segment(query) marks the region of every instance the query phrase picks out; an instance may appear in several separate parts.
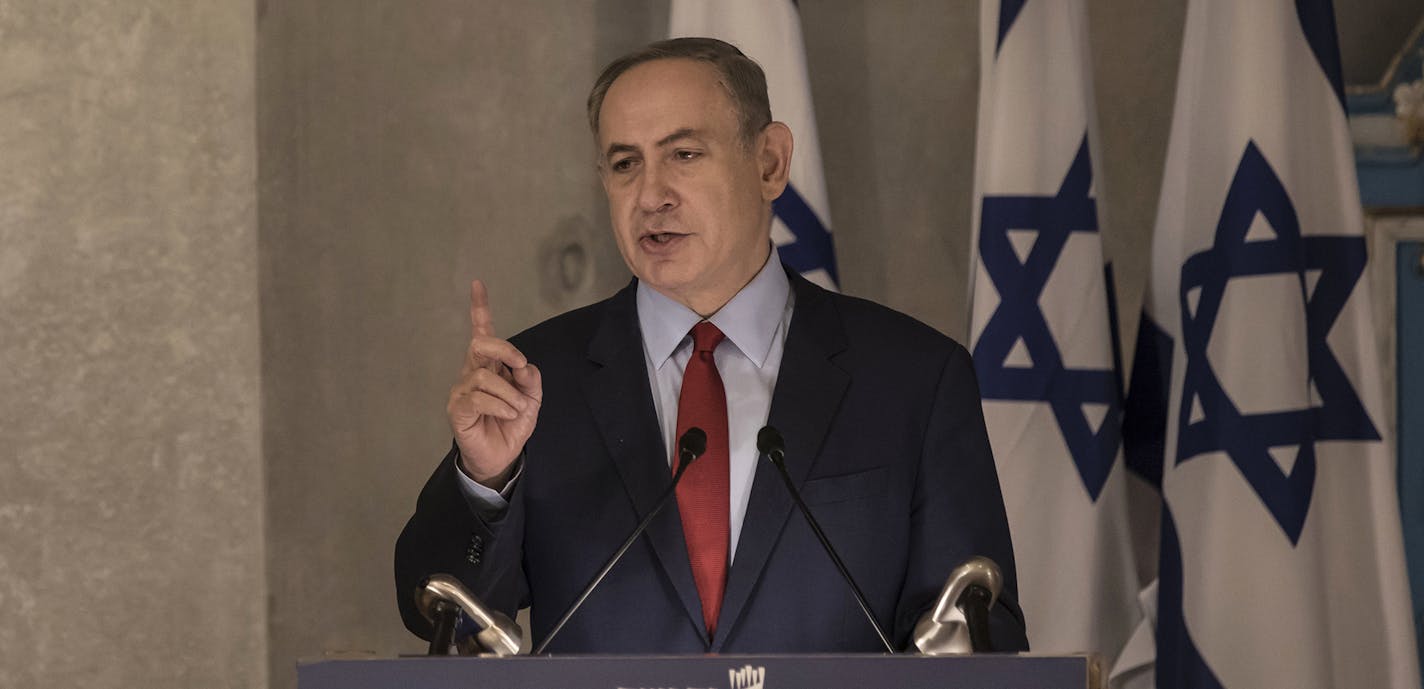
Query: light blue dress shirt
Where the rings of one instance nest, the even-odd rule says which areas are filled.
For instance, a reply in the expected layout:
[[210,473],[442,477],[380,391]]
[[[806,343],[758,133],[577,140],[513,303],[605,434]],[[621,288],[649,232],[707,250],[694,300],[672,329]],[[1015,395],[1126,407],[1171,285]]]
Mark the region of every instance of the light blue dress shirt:
[[[794,295],[774,249],[763,267],[749,283],[709,319],[726,337],[713,354],[727,396],[730,452],[729,559],[734,558],[759,457],[755,444],[757,431],[766,423],[794,305]],[[640,282],[636,292],[636,304],[654,407],[664,439],[669,468],[675,451],[678,402],[685,367],[692,353],[691,328],[703,319],[694,311]],[[472,508],[486,515],[502,511],[519,474],[500,492],[481,485],[460,471],[461,485]]]

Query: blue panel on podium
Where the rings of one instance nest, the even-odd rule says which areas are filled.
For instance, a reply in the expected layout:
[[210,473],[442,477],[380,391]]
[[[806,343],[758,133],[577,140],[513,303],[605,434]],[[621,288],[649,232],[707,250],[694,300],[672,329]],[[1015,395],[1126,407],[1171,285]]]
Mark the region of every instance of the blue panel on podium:
[[730,656],[567,656],[499,658],[449,657],[419,657],[388,659],[324,660],[301,663],[298,667],[299,689],[482,689],[600,689],[665,688],[692,689],[1082,689],[1093,685],[1091,678],[1097,675],[1088,656],[1041,656],[985,655],[957,657],[858,655]]

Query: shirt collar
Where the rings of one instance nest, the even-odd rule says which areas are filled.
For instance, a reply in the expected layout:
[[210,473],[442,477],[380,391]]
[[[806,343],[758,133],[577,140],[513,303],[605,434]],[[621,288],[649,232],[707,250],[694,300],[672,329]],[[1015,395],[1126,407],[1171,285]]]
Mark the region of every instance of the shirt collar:
[[[790,293],[789,281],[777,258],[777,252],[773,250],[757,275],[717,312],[709,318],[744,355],[759,368],[764,364],[785,311]],[[636,293],[637,310],[646,352],[655,368],[660,368],[673,354],[687,337],[692,327],[702,319],[697,313],[639,281]]]

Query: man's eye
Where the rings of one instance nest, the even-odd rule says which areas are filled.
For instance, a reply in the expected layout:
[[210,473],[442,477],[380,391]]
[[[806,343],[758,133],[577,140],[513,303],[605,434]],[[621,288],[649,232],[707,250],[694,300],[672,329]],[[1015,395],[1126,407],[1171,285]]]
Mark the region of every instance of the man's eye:
[[631,158],[624,158],[613,162],[610,167],[615,172],[625,172],[630,170],[633,166],[635,161]]
[[698,158],[702,155],[700,151],[686,150],[677,150],[674,155],[678,160],[693,160]]

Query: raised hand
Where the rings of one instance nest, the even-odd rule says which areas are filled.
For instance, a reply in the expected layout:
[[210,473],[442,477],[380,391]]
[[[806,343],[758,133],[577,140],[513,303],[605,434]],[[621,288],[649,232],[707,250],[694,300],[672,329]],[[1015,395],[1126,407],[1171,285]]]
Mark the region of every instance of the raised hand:
[[470,303],[471,339],[457,383],[452,387],[447,404],[447,416],[457,444],[463,469],[479,483],[498,490],[507,483],[515,460],[535,428],[542,399],[541,373],[511,343],[495,336],[486,288],[480,280],[471,283]]

